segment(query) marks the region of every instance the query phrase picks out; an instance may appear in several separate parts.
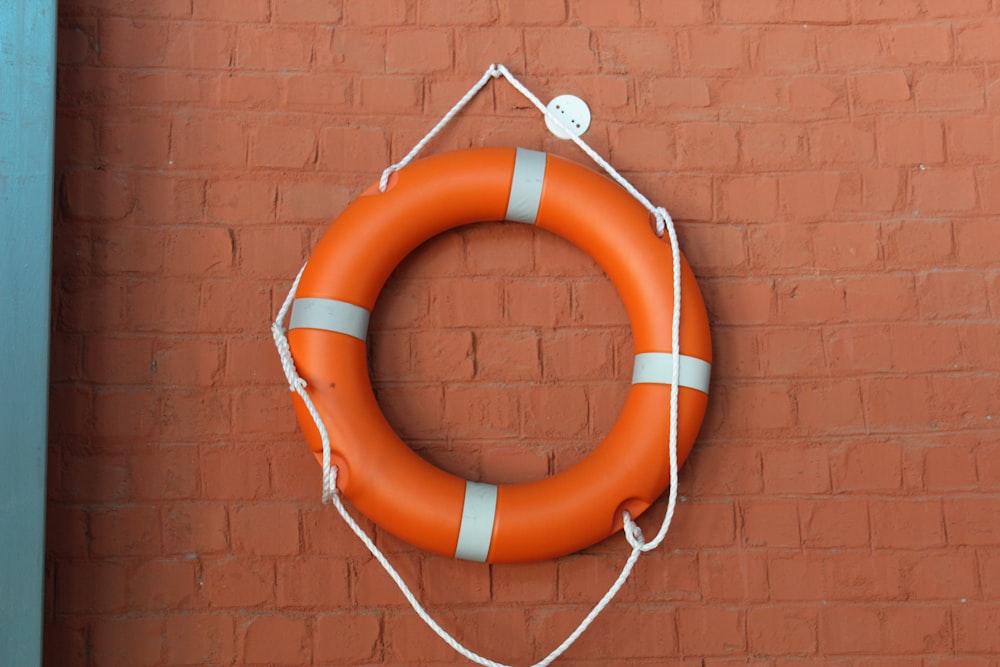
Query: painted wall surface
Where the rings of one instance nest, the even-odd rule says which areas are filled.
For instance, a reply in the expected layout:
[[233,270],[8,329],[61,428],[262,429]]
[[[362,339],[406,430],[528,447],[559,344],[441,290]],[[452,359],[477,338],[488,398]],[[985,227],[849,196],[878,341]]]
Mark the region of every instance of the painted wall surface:
[[[60,8],[52,401],[47,550],[46,664],[54,666],[269,665],[443,665],[463,662],[419,621],[379,566],[320,499],[320,472],[300,436],[267,327],[293,277],[330,220],[392,161],[401,158],[492,62],[503,62],[540,96],[579,93],[595,113],[587,140],[678,220],[681,242],[705,293],[715,337],[712,401],[700,441],[681,474],[678,516],[664,548],[641,560],[633,579],[560,664],[708,667],[998,667],[1000,661],[1000,91],[1000,0],[511,0],[65,0]],[[608,431],[627,392],[632,350],[626,316],[612,287],[594,263],[563,241],[527,226],[492,224],[447,233],[423,247],[391,278],[371,323],[372,376],[388,419],[419,453],[450,471],[492,483],[538,479],[575,463]],[[365,523],[430,609],[463,641],[494,659],[528,665],[556,646],[611,583],[627,553],[620,535],[573,556],[523,566],[484,566],[423,554]],[[576,148],[554,139],[511,87],[494,81],[428,150],[515,143],[584,160]],[[651,527],[664,511],[660,501],[642,521]]]
[[3,313],[0,329],[0,450],[4,462],[0,466],[0,663],[15,665],[39,665],[42,651],[43,575],[46,493],[47,407],[49,364],[50,297],[56,28],[56,3],[52,0],[0,5],[0,287],[0,309]]

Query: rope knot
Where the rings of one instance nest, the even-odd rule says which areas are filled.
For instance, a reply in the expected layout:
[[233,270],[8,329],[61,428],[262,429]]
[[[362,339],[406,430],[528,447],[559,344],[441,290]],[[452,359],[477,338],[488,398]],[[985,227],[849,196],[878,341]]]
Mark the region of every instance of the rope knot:
[[634,521],[627,510],[623,512],[623,529],[627,540],[633,549],[642,549],[646,543],[644,536],[640,527]]
[[672,225],[672,218],[667,210],[663,207],[656,207],[654,210],[654,214],[656,222],[656,235],[662,238],[668,225]]

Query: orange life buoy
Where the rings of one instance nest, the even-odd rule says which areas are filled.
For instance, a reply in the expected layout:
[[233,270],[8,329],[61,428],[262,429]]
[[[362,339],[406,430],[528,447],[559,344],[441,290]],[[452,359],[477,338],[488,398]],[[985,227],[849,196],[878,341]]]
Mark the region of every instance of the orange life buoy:
[[[518,562],[545,559],[575,552],[607,537],[621,525],[623,509],[637,517],[665,491],[669,480],[669,411],[671,370],[672,262],[670,247],[652,232],[647,209],[613,181],[572,161],[520,148],[478,148],[447,153],[417,161],[394,174],[385,193],[373,185],[347,207],[324,234],[307,263],[296,292],[289,323],[289,343],[300,375],[306,380],[310,396],[329,431],[338,488],[362,513],[396,536],[425,550],[465,559],[490,562]],[[403,443],[384,418],[371,387],[365,346],[368,318],[383,285],[402,258],[432,236],[464,224],[505,219],[537,225],[563,237],[593,257],[607,273],[622,298],[632,326],[635,354],[633,381],[620,416],[604,440],[580,462],[565,471],[538,481],[500,486],[467,481],[429,464]],[[679,466],[689,454],[706,410],[711,359],[710,330],[703,300],[688,263],[682,259],[681,344],[677,453]],[[293,394],[297,415],[313,452],[322,459],[321,438],[301,399]]]

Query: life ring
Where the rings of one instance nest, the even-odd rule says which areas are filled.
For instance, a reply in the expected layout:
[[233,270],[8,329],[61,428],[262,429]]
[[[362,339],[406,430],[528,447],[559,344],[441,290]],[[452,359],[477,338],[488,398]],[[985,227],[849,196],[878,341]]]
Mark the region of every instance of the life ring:
[[[669,479],[668,444],[671,365],[672,265],[670,246],[653,234],[647,209],[613,181],[572,161],[521,148],[480,148],[449,152],[415,162],[394,174],[385,192],[373,186],[351,203],[327,230],[310,257],[297,289],[289,321],[289,344],[299,372],[329,432],[338,488],[360,511],[390,533],[424,550],[464,559],[489,562],[522,562],[552,558],[574,552],[604,539],[621,526],[623,509],[637,517],[665,491]],[[434,235],[468,223],[499,220],[536,224],[570,241],[597,261],[619,291],[632,325],[635,353],[633,382],[618,419],[604,440],[579,463],[551,477],[527,483],[495,486],[461,479],[426,462],[401,441],[383,416],[370,384],[365,343],[369,315],[387,278],[405,256]],[[679,466],[687,458],[701,424],[707,403],[711,358],[709,325],[702,296],[687,262],[682,259],[681,343],[677,454]],[[321,438],[301,398],[293,394],[297,416],[312,450],[322,460]]]

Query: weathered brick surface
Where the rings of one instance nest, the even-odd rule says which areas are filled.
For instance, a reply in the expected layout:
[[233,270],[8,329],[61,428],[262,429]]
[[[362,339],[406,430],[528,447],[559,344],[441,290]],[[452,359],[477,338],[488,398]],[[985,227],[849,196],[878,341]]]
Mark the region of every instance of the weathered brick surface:
[[[666,547],[641,560],[633,580],[564,659],[564,664],[708,667],[998,667],[1000,650],[1000,326],[1000,85],[1000,3],[996,0],[509,0],[147,0],[72,0],[60,3],[45,660],[55,666],[454,664],[462,661],[424,627],[375,561],[319,499],[319,470],[302,441],[266,327],[294,274],[333,217],[431,127],[491,62],[503,62],[541,96],[580,93],[595,112],[588,140],[677,219],[680,238],[705,294],[714,334],[713,396],[699,442],[680,478],[681,503]],[[611,428],[626,394],[633,350],[626,314],[612,286],[592,260],[551,233],[494,223],[450,232],[423,245],[390,279],[372,317],[371,376],[389,422],[425,458],[455,473],[499,483],[537,480],[574,464]],[[362,521],[420,596],[458,638],[500,660],[526,665],[552,650],[614,578],[627,549],[620,535],[564,560],[514,566],[481,566],[425,555]],[[428,150],[516,143],[583,159],[571,146],[554,140],[516,92],[494,81]],[[666,507],[661,500],[642,521],[651,527]]]

